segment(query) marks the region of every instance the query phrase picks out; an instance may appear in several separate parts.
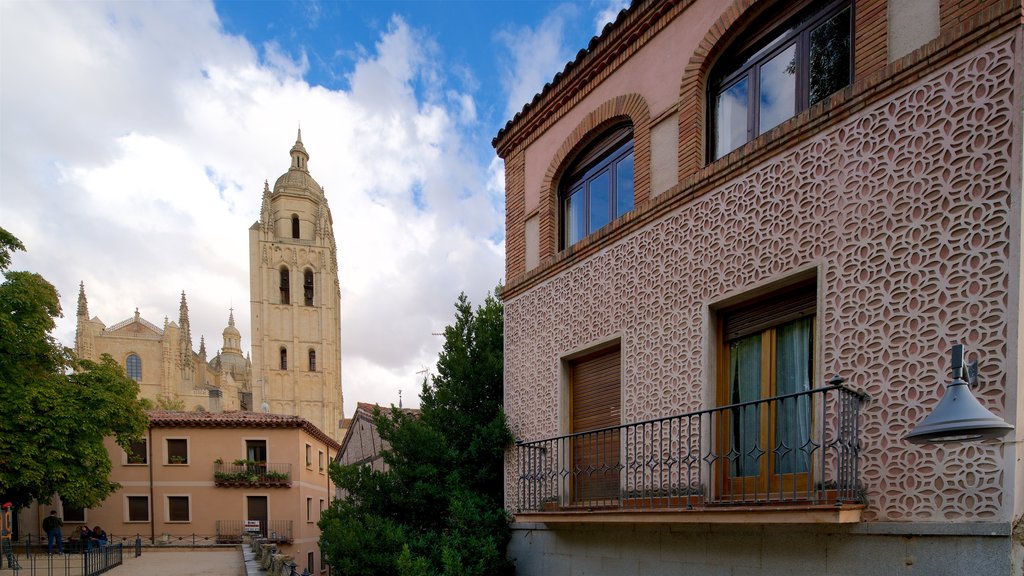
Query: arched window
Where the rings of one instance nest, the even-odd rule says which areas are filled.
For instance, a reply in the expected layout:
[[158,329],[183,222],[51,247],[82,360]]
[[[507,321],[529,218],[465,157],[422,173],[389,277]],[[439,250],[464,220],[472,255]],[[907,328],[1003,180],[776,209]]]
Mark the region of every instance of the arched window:
[[[841,0],[829,3],[814,2],[810,7],[789,10],[746,31],[719,59],[709,77],[709,124],[708,153],[711,160],[719,158],[852,83],[852,43],[854,19],[850,0]],[[780,8],[787,5],[779,1]]]
[[287,361],[287,349],[283,347],[280,350],[280,370],[288,370]]
[[125,362],[125,366],[128,377],[138,382],[141,381],[142,371],[142,363],[140,357],[133,353],[128,355]]
[[300,238],[300,225],[298,216],[293,214],[291,218],[292,238]]
[[287,267],[282,267],[280,270],[280,304],[290,304],[290,286],[289,271]]
[[580,153],[566,172],[560,188],[560,250],[569,247],[616,219],[632,210],[634,205],[634,179],[633,134],[632,125],[620,124],[605,132]]
[[309,371],[314,372],[317,370],[316,365],[316,354],[314,349],[310,349],[308,353]]
[[304,302],[306,306],[313,306],[314,284],[314,275],[312,270],[307,269],[304,273],[304,279],[303,283],[304,291]]

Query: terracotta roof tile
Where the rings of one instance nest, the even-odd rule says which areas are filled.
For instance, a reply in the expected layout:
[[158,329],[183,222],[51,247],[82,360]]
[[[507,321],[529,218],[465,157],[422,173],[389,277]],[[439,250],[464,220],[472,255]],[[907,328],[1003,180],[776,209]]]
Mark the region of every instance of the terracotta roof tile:
[[147,412],[152,427],[159,428],[302,428],[312,436],[336,449],[340,449],[340,444],[307,420],[299,416],[240,411],[230,411],[221,413],[151,410]]

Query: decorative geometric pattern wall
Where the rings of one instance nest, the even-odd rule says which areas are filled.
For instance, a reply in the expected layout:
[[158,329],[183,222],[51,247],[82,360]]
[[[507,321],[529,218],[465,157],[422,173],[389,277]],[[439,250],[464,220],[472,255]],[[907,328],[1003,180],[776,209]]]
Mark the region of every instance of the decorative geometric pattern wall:
[[[903,435],[936,404],[948,379],[948,348],[960,341],[981,360],[980,401],[997,414],[1006,414],[1008,289],[1020,263],[1011,260],[1011,236],[1021,232],[1010,220],[1014,141],[1014,46],[1011,38],[981,47],[963,59],[692,202],[549,281],[506,303],[506,408],[515,437],[528,441],[559,434],[559,356],[569,351],[621,333],[624,370],[624,423],[700,409],[715,375],[705,373],[703,351],[707,304],[810,264],[820,264],[825,292],[821,311],[822,373],[840,372],[850,386],[873,397],[863,412],[861,475],[868,501],[865,521],[1009,520],[1003,495],[1002,449],[997,442],[922,448],[902,441]],[[508,506],[514,509],[516,470],[510,453],[506,474]]]

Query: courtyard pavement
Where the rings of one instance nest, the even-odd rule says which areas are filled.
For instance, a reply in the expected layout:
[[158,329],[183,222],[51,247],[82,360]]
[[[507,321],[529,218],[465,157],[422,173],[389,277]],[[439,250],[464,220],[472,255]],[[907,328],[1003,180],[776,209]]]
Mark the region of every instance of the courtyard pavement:
[[127,547],[123,564],[106,573],[106,576],[245,576],[246,572],[241,550],[237,547],[209,549],[198,548],[188,549],[162,549],[144,548],[141,557],[134,557],[134,551],[129,555]]

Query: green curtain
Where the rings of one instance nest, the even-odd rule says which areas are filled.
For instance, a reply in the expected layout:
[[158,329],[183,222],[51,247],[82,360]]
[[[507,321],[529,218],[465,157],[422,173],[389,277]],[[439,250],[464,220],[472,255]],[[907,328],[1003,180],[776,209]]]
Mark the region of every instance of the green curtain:
[[[811,438],[811,404],[809,395],[779,401],[776,410],[774,449],[775,453],[775,474],[807,473],[810,469],[811,459],[808,442]],[[776,395],[780,396],[810,390],[811,386],[813,347],[813,316],[785,324],[776,329]]]
[[[755,334],[730,342],[730,405],[760,399],[761,377],[761,334]],[[758,453],[760,447],[760,420],[759,415],[760,403],[755,405],[732,409],[731,418],[731,449],[737,453],[731,456],[731,476],[736,477],[758,475]]]

